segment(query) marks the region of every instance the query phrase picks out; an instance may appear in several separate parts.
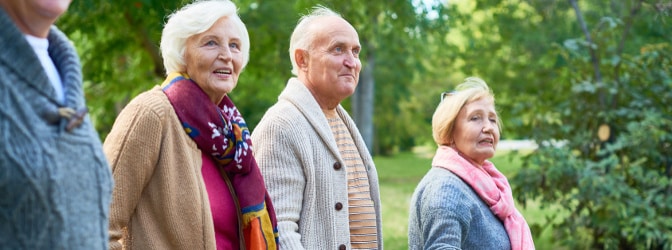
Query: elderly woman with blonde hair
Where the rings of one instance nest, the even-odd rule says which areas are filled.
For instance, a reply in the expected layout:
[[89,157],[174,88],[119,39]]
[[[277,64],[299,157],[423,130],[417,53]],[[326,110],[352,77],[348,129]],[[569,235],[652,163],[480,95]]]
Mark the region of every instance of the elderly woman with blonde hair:
[[528,224],[515,207],[510,186],[505,176],[500,173],[488,159],[494,157],[501,131],[501,121],[495,108],[495,99],[492,92],[484,81],[478,78],[470,77],[457,87],[455,91],[442,93],[442,99],[433,116],[432,123],[434,141],[439,145],[432,163],[432,167],[418,185],[412,197],[409,219],[409,249],[535,249]]
[[195,1],[170,15],[162,33],[161,46],[167,77],[162,86],[157,86],[137,96],[121,112],[104,144],[104,149],[110,163],[115,181],[110,218],[110,249],[277,249],[277,224],[275,214],[262,177],[252,152],[250,133],[243,118],[228,95],[236,87],[239,75],[249,60],[249,36],[244,24],[237,15],[235,6],[230,0]]

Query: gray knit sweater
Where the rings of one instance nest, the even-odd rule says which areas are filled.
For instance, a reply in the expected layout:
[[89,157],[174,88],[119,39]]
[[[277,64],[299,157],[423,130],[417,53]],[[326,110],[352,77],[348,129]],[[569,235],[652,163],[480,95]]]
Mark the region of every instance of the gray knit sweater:
[[74,48],[64,34],[53,26],[48,36],[50,44],[48,50],[61,76],[65,89],[66,103],[60,103],[48,78],[32,48],[2,8],[0,8],[0,83],[0,249],[107,249],[108,214],[112,184],[110,172],[97,134],[88,118],[78,127],[69,132],[65,129],[67,121],[58,117],[56,110],[60,105],[77,109],[85,107],[82,89],[81,66]]
[[417,186],[411,201],[408,230],[409,236],[409,249],[413,250],[426,249],[465,249],[484,250],[488,249],[499,250],[510,249],[510,242],[506,231],[502,223],[491,211],[488,207],[470,187],[457,176],[448,170],[434,167],[430,169]]

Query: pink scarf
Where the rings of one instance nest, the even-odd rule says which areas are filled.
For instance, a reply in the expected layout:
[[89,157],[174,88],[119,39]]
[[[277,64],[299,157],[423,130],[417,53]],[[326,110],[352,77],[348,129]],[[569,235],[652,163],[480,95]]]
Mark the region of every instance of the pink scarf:
[[499,172],[491,162],[485,161],[481,169],[463,157],[455,150],[448,146],[439,146],[433,159],[432,166],[446,169],[458,176],[471,187],[488,206],[495,216],[497,216],[503,223],[509,237],[512,250],[520,250],[535,249],[529,226],[521,214],[515,207],[510,186],[505,176]]

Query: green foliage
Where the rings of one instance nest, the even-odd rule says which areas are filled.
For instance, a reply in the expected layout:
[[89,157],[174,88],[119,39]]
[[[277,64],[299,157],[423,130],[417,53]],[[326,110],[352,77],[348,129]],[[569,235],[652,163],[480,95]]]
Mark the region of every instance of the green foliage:
[[[288,49],[289,38],[298,18],[312,7],[319,4],[329,7],[340,13],[357,28],[364,47],[362,60],[364,67],[373,66],[375,61],[374,77],[376,82],[374,119],[376,135],[376,151],[390,153],[406,149],[428,140],[427,109],[423,98],[417,99],[416,93],[427,95],[422,91],[412,88],[412,82],[423,81],[422,76],[431,65],[431,55],[441,48],[441,37],[447,27],[442,18],[432,19],[427,18],[428,12],[442,13],[443,6],[438,1],[419,9],[410,1],[296,1],[289,5],[284,1],[266,1],[242,0],[236,2],[241,17],[246,24],[251,38],[251,60],[241,76],[237,87],[230,95],[245,117],[249,127],[253,129],[268,107],[275,103],[287,80],[291,76]],[[74,41],[82,60],[84,70],[85,89],[93,120],[102,138],[107,135],[119,111],[136,95],[162,82],[165,74],[158,48],[162,27],[168,15],[191,0],[124,0],[108,2],[81,0],[72,3],[67,13],[57,23]],[[344,107],[349,108],[349,101],[345,100]]]
[[[621,55],[619,47],[623,32],[624,22],[614,18],[596,19],[599,27],[591,33],[594,43],[581,39],[567,40],[552,51],[564,64],[554,69],[558,77],[554,83],[570,91],[553,93],[557,98],[542,99],[537,108],[546,111],[535,115],[532,121],[534,139],[542,146],[525,160],[525,165],[512,180],[519,200],[524,202],[540,198],[543,204],[559,204],[570,214],[559,223],[553,225],[554,231],[564,244],[574,249],[672,249],[672,129],[672,47],[669,43],[649,44],[638,44],[639,50],[627,49]],[[599,59],[603,80],[596,82],[588,49],[594,48]],[[607,126],[611,132],[605,141],[598,139],[598,130]],[[541,96],[547,92],[541,89]]]
[[74,42],[79,54],[83,66],[84,88],[92,119],[102,138],[107,135],[117,115],[129,100],[141,92],[161,83],[165,74],[162,61],[159,54],[158,46],[164,18],[171,10],[185,1],[137,1],[127,0],[103,2],[88,0],[82,0],[73,2],[64,16],[59,19],[57,24]]
[[284,87],[291,74],[291,64],[288,53],[290,36],[299,16],[292,5],[282,1],[268,1],[261,3],[257,1],[236,1],[241,18],[245,23],[250,35],[251,46],[250,61],[239,79],[239,83],[230,96],[244,116],[249,127],[253,129],[261,118],[266,110],[277,101],[277,97]]
[[[91,0],[83,0],[73,2],[66,14],[59,20],[58,25],[74,40],[82,61],[86,94],[91,111],[91,116],[102,138],[106,136],[119,112],[133,97],[159,84],[164,80],[165,72],[159,50],[159,43],[164,23],[168,15],[191,1],[185,0],[160,1],[156,0],[125,0],[99,3]],[[252,129],[266,110],[275,102],[286,81],[290,75],[290,64],[287,51],[289,36],[298,16],[291,5],[284,4],[280,1],[273,1],[262,4],[251,1],[242,1],[237,3],[241,17],[247,25],[251,41],[250,62],[241,75],[238,87],[230,95]]]

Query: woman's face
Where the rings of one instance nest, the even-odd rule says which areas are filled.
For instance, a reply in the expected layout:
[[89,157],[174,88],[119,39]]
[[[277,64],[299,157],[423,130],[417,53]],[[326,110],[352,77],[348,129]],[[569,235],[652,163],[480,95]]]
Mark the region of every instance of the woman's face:
[[491,98],[482,98],[465,105],[460,111],[456,119],[453,134],[455,148],[470,160],[481,166],[485,160],[493,157],[500,137],[498,120],[493,101]]
[[209,29],[202,33],[194,35],[186,40],[185,48],[185,54],[186,72],[189,76],[209,97],[213,103],[218,104],[224,96],[236,87],[239,75],[242,69],[243,61],[241,33],[231,18],[226,17],[222,17]]

